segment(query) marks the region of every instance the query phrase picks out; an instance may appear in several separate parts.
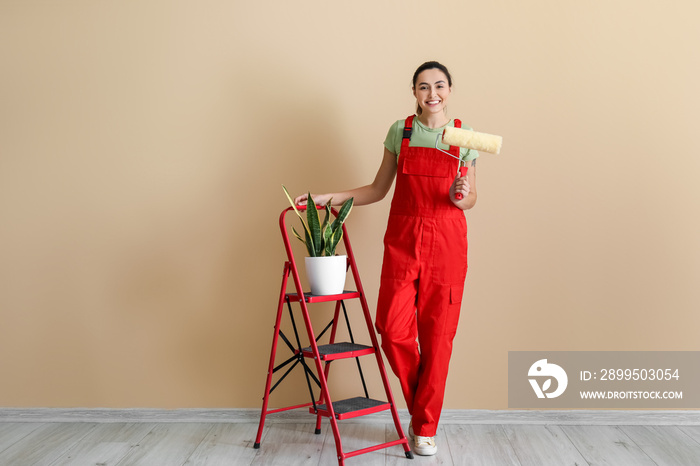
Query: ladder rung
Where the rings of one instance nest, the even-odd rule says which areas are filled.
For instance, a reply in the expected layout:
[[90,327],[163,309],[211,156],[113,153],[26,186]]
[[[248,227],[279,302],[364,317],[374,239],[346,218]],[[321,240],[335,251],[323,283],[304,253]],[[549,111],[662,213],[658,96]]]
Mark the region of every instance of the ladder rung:
[[[305,302],[310,303],[318,302],[337,301],[356,298],[359,298],[361,294],[357,291],[348,290],[344,290],[344,292],[340,294],[332,295],[314,295],[310,293],[304,293],[304,298]],[[300,299],[298,293],[286,293],[286,297],[290,299],[290,301],[298,302]]]
[[[319,353],[322,361],[328,361],[351,358],[362,356],[375,353],[374,347],[346,342],[341,343],[327,344],[318,346]],[[304,356],[310,358],[314,357],[311,346],[302,350]]]
[[[332,404],[336,419],[340,420],[347,419],[370,414],[385,410],[390,409],[390,405],[388,402],[371,399],[363,397],[357,397],[349,399],[333,402]],[[318,413],[314,412],[313,406],[309,409],[312,414],[318,414],[327,417],[331,416],[326,405],[317,405]]]

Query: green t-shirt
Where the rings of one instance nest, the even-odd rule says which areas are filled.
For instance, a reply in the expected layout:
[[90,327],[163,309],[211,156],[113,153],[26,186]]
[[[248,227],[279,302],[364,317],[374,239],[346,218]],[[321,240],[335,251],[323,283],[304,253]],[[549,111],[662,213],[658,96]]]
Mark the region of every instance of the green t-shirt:
[[[443,131],[446,126],[454,127],[454,120],[451,119],[448,124],[442,127],[432,129],[427,127],[420,122],[418,118],[414,118],[412,135],[409,144],[410,147],[427,147],[434,148],[436,139],[439,133]],[[401,120],[397,120],[390,128],[384,141],[384,145],[387,149],[398,157],[400,151],[403,134],[405,119]],[[460,157],[466,162],[476,159],[479,155],[477,151],[465,148],[460,148]],[[449,150],[449,146],[446,145],[440,140],[438,147],[444,150]],[[472,128],[463,124],[461,128],[471,130]]]

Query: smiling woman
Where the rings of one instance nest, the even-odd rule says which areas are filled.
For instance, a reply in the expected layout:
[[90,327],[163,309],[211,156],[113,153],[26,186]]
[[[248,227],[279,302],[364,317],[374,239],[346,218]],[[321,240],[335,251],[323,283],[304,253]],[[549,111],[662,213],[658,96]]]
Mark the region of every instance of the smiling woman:
[[[423,63],[414,73],[412,90],[417,106],[416,114],[395,122],[387,133],[382,163],[372,184],[345,192],[313,195],[313,200],[320,206],[331,200],[336,205],[354,196],[357,206],[383,200],[396,177],[396,185],[384,242],[385,246],[376,316],[376,327],[382,338],[382,347],[395,375],[399,378],[408,409],[412,417],[409,433],[415,432],[414,452],[420,455],[434,455],[438,451],[434,439],[441,413],[453,340],[457,329],[467,269],[467,227],[464,211],[473,207],[476,201],[475,166],[476,152],[454,146],[445,147],[453,157],[473,162],[466,176],[458,174],[458,163],[435,148],[436,136],[449,126],[461,128],[461,121],[447,118],[446,107],[451,91],[452,79],[446,67],[435,61]],[[306,204],[308,194],[295,198],[295,203]]]

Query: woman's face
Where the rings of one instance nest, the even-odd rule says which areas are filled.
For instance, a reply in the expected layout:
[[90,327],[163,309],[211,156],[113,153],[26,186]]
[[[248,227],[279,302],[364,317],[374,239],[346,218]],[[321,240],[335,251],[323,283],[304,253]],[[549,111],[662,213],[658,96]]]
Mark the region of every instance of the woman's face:
[[423,113],[428,114],[432,114],[444,112],[447,104],[447,100],[451,92],[446,75],[438,69],[427,69],[419,74],[412,92],[416,98],[418,104],[421,108]]

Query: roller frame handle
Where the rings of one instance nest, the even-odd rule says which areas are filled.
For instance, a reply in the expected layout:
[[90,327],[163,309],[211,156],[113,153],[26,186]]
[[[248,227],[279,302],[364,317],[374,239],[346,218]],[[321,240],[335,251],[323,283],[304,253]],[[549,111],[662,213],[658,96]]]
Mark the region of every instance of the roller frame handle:
[[[467,175],[468,167],[466,166],[460,166],[459,169],[459,177],[463,177]],[[455,198],[458,200],[462,200],[464,195],[460,192],[455,194]]]

